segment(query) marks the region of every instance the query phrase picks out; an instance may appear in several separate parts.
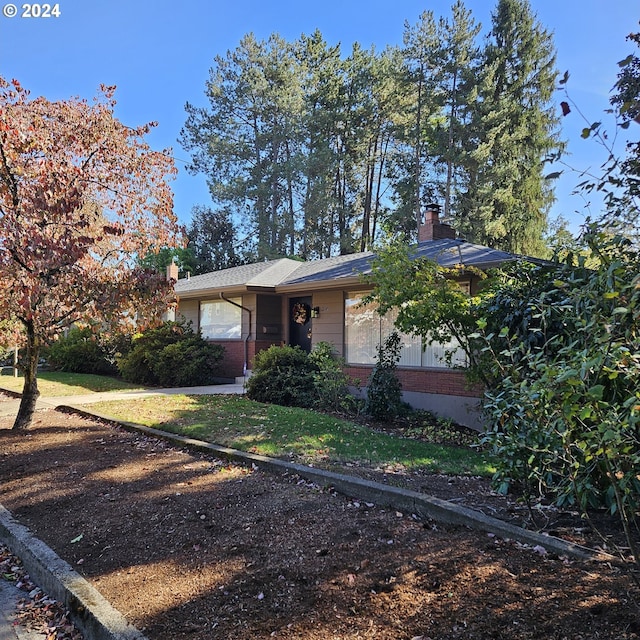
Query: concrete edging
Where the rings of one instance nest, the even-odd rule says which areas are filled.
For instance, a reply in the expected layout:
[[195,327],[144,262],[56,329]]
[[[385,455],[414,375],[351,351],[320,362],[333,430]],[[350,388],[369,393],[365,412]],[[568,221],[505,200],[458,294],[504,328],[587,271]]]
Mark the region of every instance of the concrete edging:
[[32,534],[28,528],[15,520],[10,512],[0,505],[0,538],[22,562],[32,579],[50,596],[62,603],[69,611],[75,624],[87,640],[147,640],[145,636],[128,622],[106,599],[65,561],[43,542]]
[[[342,494],[408,513],[446,523],[468,527],[533,546],[539,546],[554,554],[588,560],[616,561],[615,557],[565,541],[555,537],[520,528],[469,508],[460,506],[429,495],[362,479],[216,445],[132,423],[70,405],[60,405],[55,409],[75,413],[91,419],[97,419],[120,425],[127,430],[159,438],[177,445],[249,466],[254,466],[271,472],[294,474],[324,487],[331,487]],[[42,589],[65,606],[69,610],[75,624],[88,640],[147,640],[146,636],[130,624],[95,588],[26,527],[15,520],[10,512],[0,504],[0,540],[18,556],[33,579]]]
[[130,423],[70,405],[63,405],[56,408],[121,425],[128,430],[152,436],[202,452],[210,453],[228,460],[274,472],[295,474],[324,487],[330,486],[340,493],[404,512],[450,524],[465,526],[530,545],[542,547],[546,550],[561,556],[565,555],[586,560],[618,561],[614,556],[569,542],[556,537],[521,528],[471,509],[425,494],[359,478],[241,451],[166,432],[134,423]]

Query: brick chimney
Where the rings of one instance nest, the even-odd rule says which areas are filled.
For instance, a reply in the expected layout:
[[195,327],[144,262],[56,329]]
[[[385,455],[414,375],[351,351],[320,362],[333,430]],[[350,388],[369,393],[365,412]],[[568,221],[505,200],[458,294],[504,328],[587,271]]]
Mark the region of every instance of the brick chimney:
[[418,242],[446,239],[455,239],[456,235],[455,230],[447,224],[441,223],[439,219],[440,207],[438,204],[428,204],[425,209],[422,222],[418,230]]
[[179,270],[178,265],[173,262],[166,266],[166,276],[167,280],[173,280],[177,282],[179,278]]

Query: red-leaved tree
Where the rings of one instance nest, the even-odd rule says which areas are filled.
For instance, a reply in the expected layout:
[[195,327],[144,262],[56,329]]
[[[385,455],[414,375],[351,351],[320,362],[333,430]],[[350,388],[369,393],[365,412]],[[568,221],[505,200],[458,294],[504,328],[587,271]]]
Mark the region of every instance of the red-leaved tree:
[[13,429],[29,427],[38,398],[37,369],[41,348],[72,324],[87,318],[108,322],[129,320],[138,322],[160,317],[170,298],[171,287],[162,276],[136,266],[135,255],[146,255],[164,246],[177,246],[182,240],[172,208],[172,193],[168,184],[176,170],[168,153],[152,151],[144,139],[153,124],[131,129],[114,118],[114,87],[103,87],[93,103],[77,98],[52,102],[42,97],[32,99],[17,81],[8,82],[0,76],[0,317],[18,321],[24,329],[24,390]]

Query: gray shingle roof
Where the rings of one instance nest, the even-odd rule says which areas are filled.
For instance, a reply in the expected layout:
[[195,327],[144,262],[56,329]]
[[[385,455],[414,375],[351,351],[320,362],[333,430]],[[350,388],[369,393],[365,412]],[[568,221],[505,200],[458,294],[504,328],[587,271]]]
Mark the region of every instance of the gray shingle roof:
[[460,264],[469,266],[482,267],[496,266],[505,262],[517,260],[520,256],[510,253],[456,239],[445,239],[434,241],[429,241],[419,244],[415,253],[415,257],[425,257],[435,261],[442,266],[448,267]]
[[176,293],[181,294],[208,289],[225,289],[248,286],[273,287],[278,284],[303,263],[287,258],[243,265],[179,280],[175,286]]
[[[371,251],[306,262],[300,262],[286,258],[282,259],[244,265],[180,280],[176,283],[175,290],[177,294],[186,294],[210,289],[215,290],[234,288],[253,287],[274,288],[280,286],[308,285],[357,277],[371,272],[371,265],[374,255]],[[443,266],[453,266],[459,264],[486,268],[515,260],[520,256],[455,239],[443,239],[423,242],[417,245],[414,256],[434,260]]]
[[356,276],[370,271],[370,267],[374,254],[370,252],[365,252],[334,257],[302,263],[300,267],[296,269],[286,281],[282,283],[287,285],[299,283],[315,282]]
[[[427,258],[445,267],[461,264],[469,266],[484,267],[495,266],[504,262],[516,260],[517,256],[513,254],[501,251],[455,239],[443,239],[419,243],[414,253],[414,257]],[[304,263],[292,273],[290,278],[280,284],[284,285],[302,284],[349,278],[370,273],[374,254],[370,252],[342,256]]]

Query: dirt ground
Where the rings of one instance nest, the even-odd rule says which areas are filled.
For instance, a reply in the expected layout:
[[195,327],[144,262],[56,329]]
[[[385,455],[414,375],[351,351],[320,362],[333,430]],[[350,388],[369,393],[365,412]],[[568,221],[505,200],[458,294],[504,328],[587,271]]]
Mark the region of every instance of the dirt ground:
[[[153,640],[189,640],[277,638],[316,640],[371,638],[382,640],[499,639],[640,639],[638,596],[629,579],[613,564],[558,557],[535,548],[463,528],[419,521],[410,514],[386,509],[312,485],[299,477],[274,475],[174,448],[163,442],[91,420],[54,411],[40,411],[28,433],[13,433],[10,419],[0,419],[0,502],[96,587],[129,620]],[[427,476],[404,478],[414,488],[513,520],[523,516],[515,502],[492,493],[486,480]],[[575,541],[587,541],[585,524],[571,515],[548,512],[547,527]],[[370,475],[388,481],[392,470],[370,470]]]

